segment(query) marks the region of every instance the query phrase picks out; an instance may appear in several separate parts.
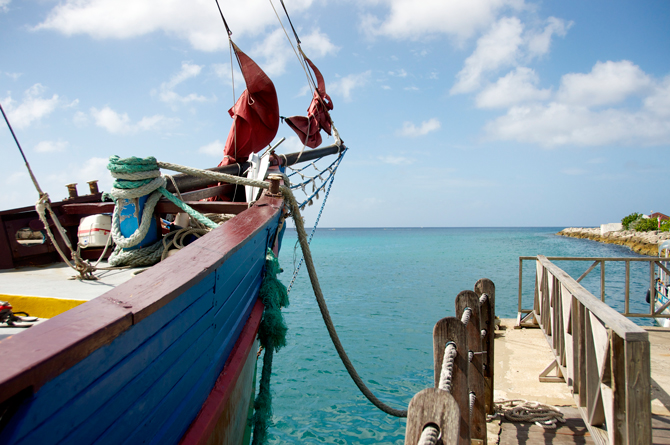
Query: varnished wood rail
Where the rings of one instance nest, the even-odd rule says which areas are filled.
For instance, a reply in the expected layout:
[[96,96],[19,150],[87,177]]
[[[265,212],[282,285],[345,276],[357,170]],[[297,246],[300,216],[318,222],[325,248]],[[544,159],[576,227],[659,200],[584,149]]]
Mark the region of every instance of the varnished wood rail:
[[605,444],[650,444],[652,440],[651,433],[651,383],[650,346],[647,332],[593,295],[565,272],[543,256],[537,256],[536,261],[536,278],[534,307],[531,313],[536,322],[543,331],[555,357],[554,366],[575,395],[575,401],[596,443]]
[[[475,286],[475,291],[462,291],[457,297],[455,303],[456,317],[443,318],[436,323],[433,333],[434,375],[434,387],[419,392],[409,404],[405,445],[417,445],[422,433],[428,426],[440,432],[442,444],[486,444],[486,415],[494,413],[493,392],[493,344],[495,321],[495,286],[489,279],[480,279]],[[441,390],[439,386],[446,345],[454,343],[457,352],[454,360],[451,381],[451,391]],[[463,315],[468,309],[470,314],[469,319]]]

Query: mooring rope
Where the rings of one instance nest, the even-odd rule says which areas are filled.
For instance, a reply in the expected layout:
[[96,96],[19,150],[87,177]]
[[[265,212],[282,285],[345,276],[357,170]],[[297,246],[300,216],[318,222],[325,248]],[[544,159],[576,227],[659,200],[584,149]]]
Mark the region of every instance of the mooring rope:
[[452,388],[452,380],[454,361],[457,354],[457,348],[454,342],[451,341],[446,344],[445,349],[439,381],[438,388],[446,391],[451,392]]
[[434,445],[438,443],[439,435],[440,437],[440,432],[438,428],[431,424],[429,424],[424,428],[418,441],[417,445]]
[[[288,205],[295,224],[304,259],[319,308],[328,332],[342,362],[355,384],[371,403],[387,414],[398,417],[407,417],[407,410],[400,410],[390,407],[382,402],[369,390],[356,371],[340,341],[329,313],[317,276],[309,245],[303,219],[300,212],[300,208],[289,186],[281,185],[280,190]],[[194,176],[203,177],[221,182],[227,182],[240,185],[247,185],[265,189],[269,189],[270,183],[265,181],[251,180],[247,178],[240,177],[163,162],[155,162],[159,167],[188,174]]]

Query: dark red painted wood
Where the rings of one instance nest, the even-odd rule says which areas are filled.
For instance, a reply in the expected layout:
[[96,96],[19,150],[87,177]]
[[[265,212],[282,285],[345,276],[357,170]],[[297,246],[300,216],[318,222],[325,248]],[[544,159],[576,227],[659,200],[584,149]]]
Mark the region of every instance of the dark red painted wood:
[[109,343],[122,332],[164,306],[218,268],[247,241],[251,239],[282,211],[283,199],[263,196],[256,205],[171,257],[105,294],[17,335],[1,341],[3,355],[10,358],[0,368],[0,403],[27,387],[37,389],[47,381],[69,368],[98,348]]
[[0,269],[9,269],[14,267],[11,249],[6,231],[5,224],[1,215],[0,217]]
[[[60,201],[52,202],[51,205],[52,209],[58,214],[58,209],[62,206],[66,204],[78,203],[95,202],[100,202],[102,195],[101,193],[91,195],[86,195],[80,196],[76,198],[67,199]],[[0,216],[5,215],[13,215],[25,212],[35,212],[35,206],[28,206],[26,207],[18,208],[0,211]],[[36,193],[35,198],[36,202],[38,197]]]
[[[189,206],[202,213],[215,213],[238,214],[247,209],[249,205],[245,202],[241,203],[237,202],[215,202],[185,201]],[[114,203],[109,202],[103,203],[95,203],[67,204],[63,206],[64,213],[72,215],[89,215],[105,213],[112,213],[114,210]],[[166,200],[162,200],[157,203],[156,210],[159,213],[178,213],[183,211],[173,203]]]
[[264,307],[261,302],[257,301],[248,320],[231,353],[208,398],[204,403],[200,412],[187,431],[181,439],[180,445],[202,445],[207,443],[218,421],[240,375],[256,338],[263,312]]

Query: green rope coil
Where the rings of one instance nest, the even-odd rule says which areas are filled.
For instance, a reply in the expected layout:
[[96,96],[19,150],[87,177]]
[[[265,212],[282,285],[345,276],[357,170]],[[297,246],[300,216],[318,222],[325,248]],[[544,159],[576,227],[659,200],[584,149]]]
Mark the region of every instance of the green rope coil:
[[130,250],[124,250],[139,243],[147,233],[155,205],[161,195],[168,199],[189,215],[210,229],[218,228],[217,224],[189,206],[164,188],[165,178],[161,176],[157,161],[155,157],[141,158],[134,157],[126,158],[121,158],[115,155],[110,157],[107,167],[116,180],[112,189],[111,194],[115,200],[137,198],[150,194],[143,212],[142,220],[136,232],[128,238],[124,237],[120,230],[120,219],[117,205],[114,212],[112,236],[117,245],[109,259],[109,264],[113,266],[145,266],[154,264],[161,260],[164,246],[162,239],[150,246],[146,246],[142,249]]
[[260,445],[266,443],[268,426],[270,426],[272,414],[272,398],[270,390],[270,380],[272,369],[273,354],[286,345],[286,333],[288,329],[280,309],[288,306],[289,302],[286,287],[278,280],[277,275],[282,272],[277,258],[269,248],[266,257],[266,269],[260,292],[260,298],[265,307],[259,330],[258,336],[261,344],[265,350],[263,361],[263,365],[258,394],[254,403],[255,410],[252,421],[254,430],[253,437],[253,445]]
[[158,170],[157,160],[154,157],[140,158],[135,157],[125,158],[121,158],[116,155],[109,157],[109,162],[107,166],[108,170],[114,173],[134,173],[144,171]]

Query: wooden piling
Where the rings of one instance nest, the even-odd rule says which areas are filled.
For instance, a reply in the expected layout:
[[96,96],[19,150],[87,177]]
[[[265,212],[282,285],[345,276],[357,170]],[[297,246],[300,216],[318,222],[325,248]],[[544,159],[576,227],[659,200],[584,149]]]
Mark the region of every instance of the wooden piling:
[[457,353],[454,362],[451,384],[451,393],[457,404],[460,412],[458,425],[459,431],[458,441],[451,443],[462,445],[470,445],[469,404],[468,383],[467,374],[469,366],[468,357],[468,346],[466,329],[461,320],[454,317],[446,317],[436,323],[433,332],[434,367],[435,387],[439,387],[440,377],[446,344],[450,341],[456,343]]
[[485,385],[483,371],[483,356],[487,354],[482,354],[482,340],[480,320],[480,303],[479,298],[475,292],[467,290],[459,293],[455,301],[456,317],[461,319],[466,308],[470,308],[471,314],[469,321],[465,326],[469,353],[472,353],[472,358],[468,371],[468,386],[469,392],[474,392],[475,396],[474,405],[470,414],[470,431],[471,439],[479,440],[485,445],[487,436],[486,423],[485,396]]
[[482,364],[485,384],[484,389],[484,402],[486,413],[490,415],[495,414],[494,395],[494,349],[495,327],[495,285],[490,279],[482,278],[475,285],[474,290],[479,298],[483,294],[487,294],[487,298],[480,308],[482,329],[486,330],[486,334],[482,339],[482,349],[488,353],[483,356]]

